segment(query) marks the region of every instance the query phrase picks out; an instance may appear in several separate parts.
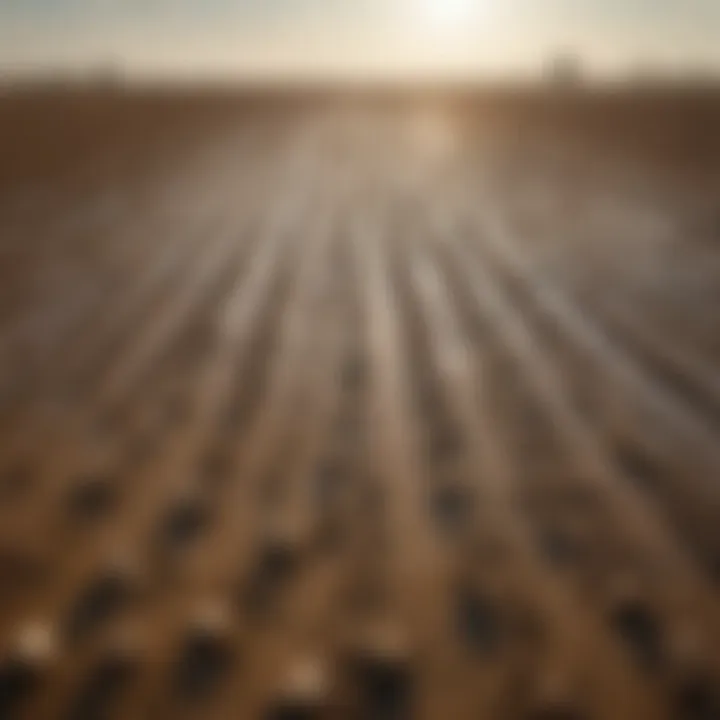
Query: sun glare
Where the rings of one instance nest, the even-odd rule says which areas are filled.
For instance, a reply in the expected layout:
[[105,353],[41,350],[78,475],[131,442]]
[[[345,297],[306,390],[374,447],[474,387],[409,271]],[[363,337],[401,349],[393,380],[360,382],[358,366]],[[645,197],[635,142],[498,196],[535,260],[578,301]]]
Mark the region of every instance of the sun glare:
[[421,21],[432,29],[445,31],[460,29],[476,18],[482,4],[487,4],[488,0],[419,0],[419,13]]

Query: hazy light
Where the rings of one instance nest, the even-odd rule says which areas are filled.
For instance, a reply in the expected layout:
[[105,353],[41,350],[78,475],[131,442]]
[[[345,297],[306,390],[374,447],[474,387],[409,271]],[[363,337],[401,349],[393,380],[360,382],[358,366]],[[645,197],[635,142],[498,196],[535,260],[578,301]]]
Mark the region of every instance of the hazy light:
[[494,0],[417,0],[415,4],[420,22],[432,30],[445,32],[463,29],[470,23],[487,16]]

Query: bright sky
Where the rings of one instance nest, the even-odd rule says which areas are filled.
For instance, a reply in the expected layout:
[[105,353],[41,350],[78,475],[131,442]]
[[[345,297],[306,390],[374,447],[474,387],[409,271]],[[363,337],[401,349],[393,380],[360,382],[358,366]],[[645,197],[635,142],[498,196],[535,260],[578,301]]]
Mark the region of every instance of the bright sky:
[[720,0],[0,0],[0,68],[75,67],[117,62],[131,72],[169,73],[318,74],[354,75],[459,74],[536,71],[547,57],[559,49],[575,49],[595,68],[603,70],[641,66],[697,68],[704,65],[720,70]]

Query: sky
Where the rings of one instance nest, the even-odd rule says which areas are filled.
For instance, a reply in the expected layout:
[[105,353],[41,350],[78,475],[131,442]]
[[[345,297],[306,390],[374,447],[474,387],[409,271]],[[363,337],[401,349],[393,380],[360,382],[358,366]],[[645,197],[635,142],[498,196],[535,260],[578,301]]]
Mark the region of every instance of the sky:
[[0,0],[0,70],[9,73],[51,68],[59,70],[114,66],[129,75],[192,76],[234,75],[251,76],[463,76],[537,73],[549,56],[570,51],[582,57],[590,72],[612,73],[651,68],[666,70],[720,69],[720,0]]

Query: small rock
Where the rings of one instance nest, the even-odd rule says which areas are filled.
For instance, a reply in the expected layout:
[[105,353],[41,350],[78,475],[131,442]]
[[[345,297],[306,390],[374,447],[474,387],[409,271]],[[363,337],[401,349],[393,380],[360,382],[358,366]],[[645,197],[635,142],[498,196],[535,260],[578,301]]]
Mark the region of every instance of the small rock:
[[19,705],[36,691],[49,667],[54,663],[57,657],[57,645],[55,633],[51,626],[37,622],[25,624],[20,628],[0,659],[0,717],[11,717]]
[[235,634],[231,614],[225,603],[210,601],[199,607],[190,622],[183,644],[175,675],[175,686],[179,694],[188,699],[193,699],[207,695],[218,685],[229,669],[233,658],[233,641]]
[[394,626],[380,626],[371,629],[359,638],[351,649],[350,668],[353,679],[360,695],[360,702],[364,717],[371,717],[380,720],[385,718],[397,720],[409,717],[410,712],[413,676],[410,648],[404,635]]
[[331,689],[326,669],[322,663],[313,659],[305,659],[293,665],[284,679],[275,699],[266,713],[266,720],[316,720],[324,716],[329,706]]

